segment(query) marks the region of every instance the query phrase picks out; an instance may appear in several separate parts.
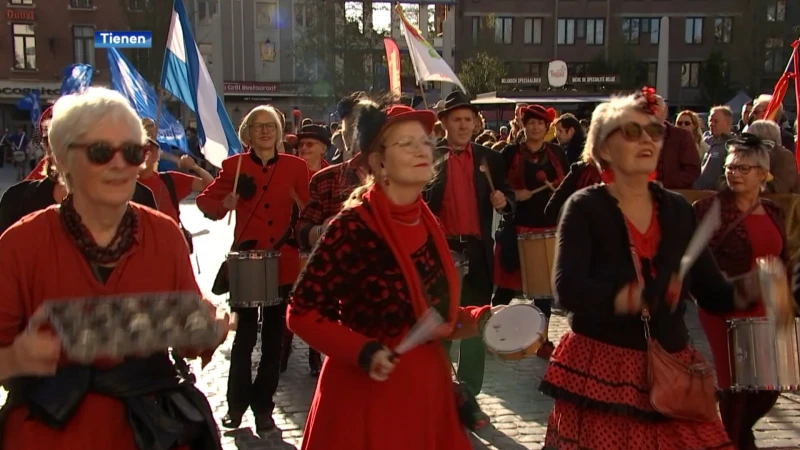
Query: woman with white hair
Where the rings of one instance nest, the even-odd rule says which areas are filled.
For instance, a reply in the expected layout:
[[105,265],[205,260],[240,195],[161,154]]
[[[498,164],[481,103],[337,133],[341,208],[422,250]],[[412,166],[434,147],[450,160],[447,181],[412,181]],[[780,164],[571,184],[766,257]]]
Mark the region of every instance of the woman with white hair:
[[[719,194],[698,201],[693,205],[699,221],[706,215],[715,199],[720,201],[722,226],[713,237],[709,246],[719,267],[727,276],[734,277],[748,272],[755,266],[757,257],[780,257],[788,267],[790,260],[786,236],[784,213],[780,206],[769,200],[760,197],[768,182],[770,162],[770,150],[777,145],[775,141],[762,139],[754,134],[744,133],[739,137],[728,141],[728,154],[725,164],[726,187]],[[731,390],[731,367],[729,359],[728,327],[725,320],[730,319],[765,316],[765,306],[760,300],[755,307],[748,311],[712,314],[700,310],[700,322],[708,339],[717,371],[717,382],[720,392],[719,407],[723,423],[738,450],[756,450],[752,427],[773,407],[779,396],[776,391],[735,392]],[[756,121],[750,128],[760,122],[773,123],[764,121]]]
[[[59,204],[31,214],[8,229],[0,238],[0,350],[0,380],[10,394],[0,414],[1,447],[12,449],[120,450],[169,449],[222,449],[210,407],[203,394],[190,384],[181,383],[166,351],[147,356],[128,356],[123,360],[99,359],[89,366],[70,361],[61,351],[61,342],[54,334],[34,325],[41,317],[41,305],[46,301],[161,292],[191,292],[199,294],[186,246],[174,222],[162,214],[130,202],[140,167],[145,158],[145,133],[134,110],[121,94],[102,88],[91,88],[80,94],[61,97],[54,106],[49,138],[56,169],[65,183],[66,196]],[[220,344],[228,333],[228,317],[218,319]],[[213,348],[199,354],[208,362]],[[208,303],[210,313],[216,317],[216,309]]]
[[[670,399],[686,394],[668,390],[682,383],[651,383],[648,379],[648,353],[669,354],[669,360],[689,373],[687,365],[702,361],[697,351],[690,346],[684,321],[685,299],[692,294],[703,308],[721,313],[749,305],[755,296],[754,276],[746,277],[735,285],[724,278],[708,250],[703,251],[681,284],[677,276],[680,262],[697,225],[693,210],[683,197],[649,181],[657,166],[666,127],[654,115],[658,106],[652,91],[646,90],[638,94],[615,98],[595,109],[586,146],[603,175],[603,184],[588,187],[570,196],[559,221],[554,277],[556,300],[569,312],[571,331],[563,336],[552,356],[540,389],[556,401],[549,417],[545,445],[546,449],[608,449],[629,448],[641,450],[734,449],[716,413],[712,377],[706,378],[707,396],[691,399],[699,412],[716,416],[700,422],[677,419],[677,411],[650,402],[664,394]],[[654,373],[659,374],[661,366],[654,366]]]
[[761,120],[756,120],[746,128],[747,133],[755,135],[766,141],[770,141],[776,143],[768,149],[769,159],[769,172],[766,185],[766,191],[773,193],[793,193],[797,191],[798,172],[794,154],[792,152],[781,145],[781,130],[775,121]]
[[[257,432],[265,433],[276,429],[272,414],[275,405],[273,399],[279,381],[282,341],[285,325],[285,303],[292,285],[300,273],[300,259],[298,249],[286,244],[291,233],[291,215],[296,201],[304,205],[308,200],[308,168],[303,159],[281,152],[283,119],[278,110],[271,106],[263,105],[253,108],[243,119],[238,132],[239,139],[249,151],[231,157],[223,161],[221,170],[215,179],[195,200],[198,207],[210,220],[222,220],[229,212],[236,211],[233,248],[238,251],[257,250],[279,251],[277,275],[279,298],[258,298],[246,299],[251,303],[264,304],[262,308],[232,308],[239,316],[239,323],[231,352],[227,394],[228,412],[222,421],[223,427],[238,428],[247,409],[251,408],[254,414]],[[256,343],[259,324],[259,310],[261,310],[261,357],[254,381],[251,372],[251,354]],[[214,293],[219,295],[228,291],[227,283],[215,283]],[[223,265],[217,280],[227,280],[227,265]]]

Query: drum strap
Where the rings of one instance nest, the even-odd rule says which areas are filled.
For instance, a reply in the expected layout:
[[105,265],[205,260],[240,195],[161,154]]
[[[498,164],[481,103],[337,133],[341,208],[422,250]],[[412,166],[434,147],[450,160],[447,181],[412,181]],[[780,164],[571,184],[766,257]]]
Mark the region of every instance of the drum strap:
[[754,204],[741,214],[732,222],[728,226],[723,232],[720,237],[716,244],[717,246],[723,242],[729,235],[734,229],[761,204],[760,199],[758,199]]

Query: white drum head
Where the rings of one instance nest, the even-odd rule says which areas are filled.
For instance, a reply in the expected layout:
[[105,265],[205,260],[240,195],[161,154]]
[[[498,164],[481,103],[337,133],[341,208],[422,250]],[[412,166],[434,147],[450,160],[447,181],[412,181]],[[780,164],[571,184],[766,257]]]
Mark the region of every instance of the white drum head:
[[544,315],[539,309],[532,305],[514,305],[506,308],[491,317],[485,327],[483,338],[485,345],[497,353],[511,353],[523,350],[541,338],[546,322]]

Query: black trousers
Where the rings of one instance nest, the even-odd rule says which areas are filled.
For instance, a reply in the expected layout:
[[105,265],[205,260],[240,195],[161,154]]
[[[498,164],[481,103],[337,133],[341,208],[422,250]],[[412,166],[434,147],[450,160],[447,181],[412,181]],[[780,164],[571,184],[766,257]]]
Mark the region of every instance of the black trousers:
[[[261,308],[231,308],[239,316],[237,329],[231,352],[227,396],[229,411],[242,414],[249,406],[255,415],[271,414],[275,406],[273,398],[278,386],[282,348],[282,337],[284,332],[286,319],[286,303],[280,305]],[[258,365],[256,378],[252,381],[251,369],[252,365],[251,356],[257,340],[259,311],[262,315],[261,342],[261,358]],[[292,285],[279,286],[279,293],[282,298],[287,299]]]
[[729,437],[738,450],[757,450],[753,428],[756,423],[770,411],[777,401],[780,393],[768,391],[748,392],[739,392],[723,391],[720,397],[719,406],[721,418]]

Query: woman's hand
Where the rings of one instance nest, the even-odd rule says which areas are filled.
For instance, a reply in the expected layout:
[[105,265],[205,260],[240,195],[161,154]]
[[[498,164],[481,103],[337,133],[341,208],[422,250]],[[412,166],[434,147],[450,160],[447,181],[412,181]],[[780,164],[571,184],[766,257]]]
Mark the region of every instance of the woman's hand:
[[14,376],[47,376],[56,374],[57,366],[61,352],[61,345],[59,339],[49,332],[30,329],[23,332],[16,337],[12,345],[12,363]]
[[235,209],[239,199],[239,195],[234,193],[228,193],[224,199],[222,205],[225,210],[230,211]]
[[385,381],[394,369],[395,365],[394,358],[391,352],[384,348],[377,351],[372,357],[369,370],[369,377],[376,381]]
[[620,315],[637,314],[641,312],[643,304],[642,297],[643,287],[640,287],[640,284],[636,282],[632,282],[627,284],[620,290],[616,296],[614,305],[616,313]]

